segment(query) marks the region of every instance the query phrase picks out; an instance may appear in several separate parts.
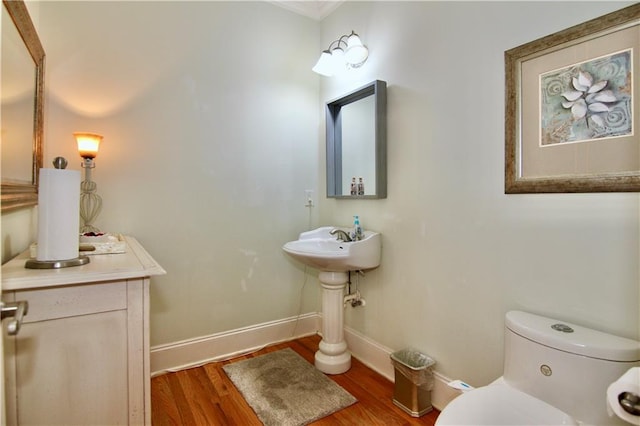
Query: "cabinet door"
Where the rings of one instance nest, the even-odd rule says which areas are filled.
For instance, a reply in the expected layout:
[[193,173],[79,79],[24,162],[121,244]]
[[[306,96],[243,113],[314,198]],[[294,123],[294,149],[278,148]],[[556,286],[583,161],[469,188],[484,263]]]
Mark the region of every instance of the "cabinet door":
[[6,292],[3,298],[10,301],[21,297],[29,301],[29,311],[23,322],[19,335],[8,340],[5,350],[7,413],[7,424],[27,425],[31,424],[44,425],[116,425],[128,423],[128,377],[129,363],[127,352],[130,338],[127,331],[127,324],[130,314],[127,310],[127,282],[65,286],[51,288]]
[[16,343],[17,415],[19,424],[29,424],[124,425],[128,423],[127,366],[127,334],[126,329],[127,311],[114,311],[24,324]]

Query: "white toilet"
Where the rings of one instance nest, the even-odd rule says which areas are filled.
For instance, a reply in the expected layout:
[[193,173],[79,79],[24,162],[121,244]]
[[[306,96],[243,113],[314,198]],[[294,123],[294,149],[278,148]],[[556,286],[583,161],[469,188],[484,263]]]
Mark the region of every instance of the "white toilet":
[[437,426],[455,425],[629,425],[622,420],[607,414],[606,388],[631,368],[640,365],[640,342],[600,332],[572,324],[519,311],[507,312],[505,322],[504,375],[489,385],[466,392],[449,403],[441,413],[436,422]]

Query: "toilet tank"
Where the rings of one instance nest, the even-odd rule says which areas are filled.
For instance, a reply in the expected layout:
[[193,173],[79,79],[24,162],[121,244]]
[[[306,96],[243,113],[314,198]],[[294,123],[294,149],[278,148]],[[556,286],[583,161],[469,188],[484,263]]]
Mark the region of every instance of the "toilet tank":
[[606,391],[609,385],[625,373],[629,368],[640,365],[640,342],[608,334],[569,323],[519,311],[511,311],[506,314],[505,327],[505,349],[504,380],[510,385],[558,408],[582,423],[590,425],[616,424],[627,425],[621,420],[607,416]]

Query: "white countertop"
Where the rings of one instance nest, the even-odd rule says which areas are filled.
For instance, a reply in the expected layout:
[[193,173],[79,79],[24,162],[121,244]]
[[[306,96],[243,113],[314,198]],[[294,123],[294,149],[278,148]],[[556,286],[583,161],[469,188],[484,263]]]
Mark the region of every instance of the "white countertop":
[[126,236],[125,240],[127,244],[126,253],[93,255],[89,256],[90,262],[86,265],[54,269],[25,269],[25,263],[29,258],[29,249],[17,256],[2,266],[2,290],[5,291],[52,287],[84,283],[111,281],[135,278],[139,278],[165,274],[166,272],[146,251],[135,238]]

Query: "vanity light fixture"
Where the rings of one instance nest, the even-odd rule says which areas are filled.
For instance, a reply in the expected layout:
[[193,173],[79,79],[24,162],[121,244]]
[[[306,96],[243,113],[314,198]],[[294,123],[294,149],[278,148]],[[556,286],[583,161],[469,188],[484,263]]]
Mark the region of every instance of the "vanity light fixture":
[[330,43],[328,48],[322,52],[320,57],[316,64],[312,69],[315,72],[324,76],[330,77],[344,69],[358,68],[364,64],[368,57],[368,48],[364,46],[359,36],[353,31],[348,35],[343,35]]
[[91,180],[91,169],[95,168],[94,158],[97,156],[100,143],[104,136],[95,133],[79,132],[72,133],[76,139],[80,156],[83,158],[82,166],[85,171],[85,178],[81,183],[80,206],[80,216],[82,223],[80,230],[81,233],[92,232],[99,232],[99,229],[92,225],[102,209],[102,200],[100,196],[96,194],[97,184]]

